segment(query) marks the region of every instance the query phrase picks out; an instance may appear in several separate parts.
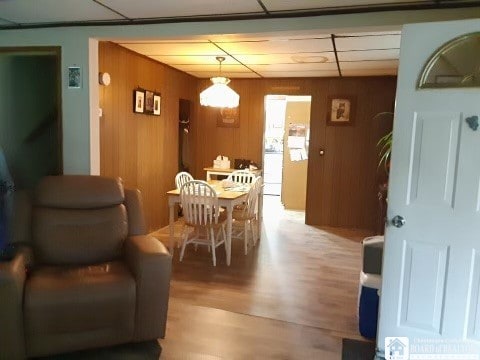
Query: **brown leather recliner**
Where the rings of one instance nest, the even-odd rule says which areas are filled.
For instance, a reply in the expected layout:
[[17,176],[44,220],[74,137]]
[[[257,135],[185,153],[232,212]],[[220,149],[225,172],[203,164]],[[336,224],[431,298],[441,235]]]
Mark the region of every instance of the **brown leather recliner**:
[[26,238],[31,238],[30,246],[22,247],[11,261],[0,263],[0,359],[21,359],[130,342],[164,338],[167,313],[171,267],[171,257],[163,245],[155,238],[145,235],[146,229],[142,209],[140,194],[137,190],[124,190],[120,180],[96,176],[53,176],[44,178],[36,189],[31,209],[24,205],[22,212],[15,215],[16,241],[25,242]]

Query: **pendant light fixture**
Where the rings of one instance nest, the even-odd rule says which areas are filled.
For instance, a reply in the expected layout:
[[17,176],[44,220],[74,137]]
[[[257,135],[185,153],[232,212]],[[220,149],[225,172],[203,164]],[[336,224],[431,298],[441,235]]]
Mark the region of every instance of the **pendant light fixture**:
[[207,106],[223,108],[233,108],[238,107],[239,103],[239,95],[233,90],[228,86],[230,79],[221,76],[221,67],[222,63],[225,59],[225,57],[219,57],[221,56],[215,58],[219,63],[219,76],[211,78],[213,85],[206,89],[200,93],[200,105]]

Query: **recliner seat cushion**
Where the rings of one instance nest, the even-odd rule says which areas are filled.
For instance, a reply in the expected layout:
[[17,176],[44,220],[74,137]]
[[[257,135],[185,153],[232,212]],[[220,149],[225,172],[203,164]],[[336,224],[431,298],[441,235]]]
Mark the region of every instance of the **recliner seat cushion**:
[[128,230],[127,216],[124,204],[102,209],[86,210],[57,209],[47,208],[35,208],[34,212],[32,237],[37,261],[44,264],[57,265],[79,265],[105,262],[119,258],[122,252],[123,243],[127,236]]
[[25,327],[28,355],[33,356],[71,351],[80,349],[132,341],[134,332],[136,292],[135,280],[125,265],[120,262],[111,262],[99,265],[80,267],[58,267],[48,266],[34,270],[26,284],[24,309],[25,315]]

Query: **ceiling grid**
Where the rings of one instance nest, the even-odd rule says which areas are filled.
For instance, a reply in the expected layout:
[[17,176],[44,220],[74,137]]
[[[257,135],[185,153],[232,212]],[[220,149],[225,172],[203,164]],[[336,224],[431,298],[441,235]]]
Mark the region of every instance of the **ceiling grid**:
[[[312,30],[304,32],[286,33],[217,35],[198,37],[194,39],[182,38],[151,40],[136,39],[132,40],[110,39],[122,46],[200,78],[215,76],[219,67],[214,57],[223,55],[226,59],[222,66],[224,75],[230,77],[307,77],[342,76],[395,75],[398,65],[400,38],[400,31],[388,31],[373,33],[316,33]],[[61,0],[2,0],[0,4],[0,29],[97,25],[113,25],[167,23],[181,22],[279,18],[401,10],[435,9],[469,7],[479,6],[480,0],[295,0],[223,0],[219,6],[219,0],[185,0],[165,1],[143,0]]]

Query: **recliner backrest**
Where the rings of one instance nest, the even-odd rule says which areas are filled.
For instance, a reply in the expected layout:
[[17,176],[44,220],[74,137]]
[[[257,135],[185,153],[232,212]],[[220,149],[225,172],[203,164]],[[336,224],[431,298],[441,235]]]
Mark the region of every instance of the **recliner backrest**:
[[63,176],[50,176],[42,179],[36,190],[32,218],[32,237],[36,260],[42,264],[57,265],[76,265],[93,264],[113,260],[121,256],[124,241],[128,233],[128,225],[126,209],[124,204],[124,192],[121,180],[97,176],[65,175]]

